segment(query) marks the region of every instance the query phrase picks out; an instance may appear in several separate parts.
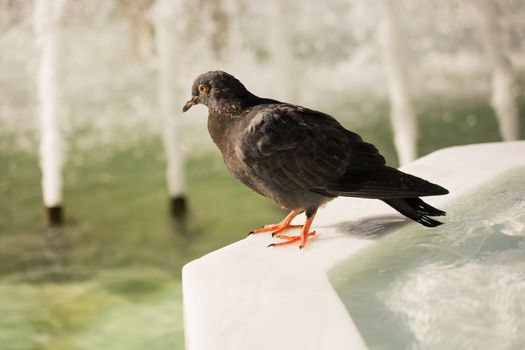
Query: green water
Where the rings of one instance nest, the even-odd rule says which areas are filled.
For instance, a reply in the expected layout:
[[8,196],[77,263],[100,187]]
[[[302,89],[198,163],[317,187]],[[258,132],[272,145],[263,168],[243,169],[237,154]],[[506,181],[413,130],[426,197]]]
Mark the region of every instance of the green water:
[[189,159],[187,164],[188,194],[190,201],[190,217],[187,233],[178,232],[167,215],[167,202],[160,142],[149,140],[109,156],[102,161],[70,162],[66,171],[65,200],[67,223],[62,229],[50,230],[43,227],[38,162],[35,156],[19,152],[1,153],[0,160],[3,174],[0,185],[0,349],[183,349],[182,303],[180,271],[184,263],[241,238],[255,226],[278,220],[282,214],[273,204],[241,186],[227,174],[219,158],[212,154]]
[[370,349],[523,349],[525,345],[525,280],[525,168],[518,168],[483,186],[475,192],[458,199],[446,209],[448,213],[445,224],[434,229],[427,229],[415,224],[410,224],[379,240],[376,245],[354,256],[332,269],[329,274],[333,285]]

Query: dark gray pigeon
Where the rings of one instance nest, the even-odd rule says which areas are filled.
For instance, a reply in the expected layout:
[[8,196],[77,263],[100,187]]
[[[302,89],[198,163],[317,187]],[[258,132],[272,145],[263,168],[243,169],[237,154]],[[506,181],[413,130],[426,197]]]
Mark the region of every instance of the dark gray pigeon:
[[[448,194],[447,190],[440,186],[385,165],[385,159],[372,144],[364,142],[359,135],[346,129],[334,118],[326,114],[299,106],[255,96],[246,89],[243,84],[230,74],[220,71],[211,71],[196,77],[192,87],[192,97],[183,107],[183,113],[196,104],[204,104],[209,108],[208,125],[209,133],[222,154],[227,167],[234,177],[256,192],[271,199],[291,211],[279,224],[265,226],[250,233],[271,232],[275,236],[285,240],[273,246],[299,242],[300,249],[305,246],[309,236],[316,233],[308,231],[319,207],[334,198],[340,196],[380,199],[407,217],[431,228],[443,224],[430,217],[446,215],[444,211],[434,208],[423,201],[418,197]],[[297,226],[290,225],[293,218],[304,211],[307,217],[299,236],[287,236],[280,233],[286,229]]]

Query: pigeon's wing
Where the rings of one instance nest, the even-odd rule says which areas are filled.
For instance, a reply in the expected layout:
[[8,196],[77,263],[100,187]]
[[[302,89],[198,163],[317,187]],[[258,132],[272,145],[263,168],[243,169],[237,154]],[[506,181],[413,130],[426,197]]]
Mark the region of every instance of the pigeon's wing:
[[386,199],[409,198],[448,194],[447,190],[440,186],[390,167],[384,166],[382,168],[369,172],[347,170],[341,177],[327,184],[322,188],[313,191],[328,196],[345,196],[367,198]]
[[246,116],[247,123],[243,127],[235,146],[235,154],[249,170],[252,176],[256,177],[267,185],[286,191],[310,190],[321,189],[346,173],[349,167],[364,171],[381,167],[386,163],[373,145],[363,142],[360,136],[345,129],[333,118],[325,114],[297,106],[282,104],[278,105],[268,105],[256,108]]

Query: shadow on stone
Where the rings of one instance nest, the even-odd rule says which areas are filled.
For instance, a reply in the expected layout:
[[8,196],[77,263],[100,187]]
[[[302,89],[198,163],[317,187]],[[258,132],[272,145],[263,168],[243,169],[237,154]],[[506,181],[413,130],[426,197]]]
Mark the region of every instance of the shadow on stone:
[[375,239],[388,234],[408,223],[410,221],[402,217],[393,215],[391,216],[383,216],[371,217],[360,220],[352,221],[347,221],[336,223],[326,227],[333,227],[337,229],[337,231],[342,232],[356,238]]

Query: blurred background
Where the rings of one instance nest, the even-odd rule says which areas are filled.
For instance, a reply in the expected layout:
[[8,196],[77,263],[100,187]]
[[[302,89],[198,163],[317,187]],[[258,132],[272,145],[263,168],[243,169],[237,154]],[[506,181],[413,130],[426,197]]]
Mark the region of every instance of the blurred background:
[[280,220],[285,213],[271,202],[249,191],[229,176],[206,130],[207,110],[200,105],[182,116],[181,108],[190,95],[192,80],[205,71],[219,69],[232,73],[255,94],[302,105],[329,113],[369,142],[376,144],[393,167],[441,148],[455,145],[523,139],[525,132],[525,2],[520,0],[397,0],[332,0],[309,2],[294,0],[251,1],[243,0],[0,0],[0,316],[0,342],[2,349],[183,349],[181,268],[186,262],[244,237],[251,229]]

